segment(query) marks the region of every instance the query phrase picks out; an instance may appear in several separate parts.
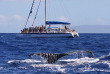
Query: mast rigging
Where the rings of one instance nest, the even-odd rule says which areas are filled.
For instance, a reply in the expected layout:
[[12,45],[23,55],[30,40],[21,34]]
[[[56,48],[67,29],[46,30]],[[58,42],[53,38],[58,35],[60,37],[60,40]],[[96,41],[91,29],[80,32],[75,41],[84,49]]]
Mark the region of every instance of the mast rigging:
[[30,12],[27,19],[25,27],[26,28],[29,18],[32,12],[33,7],[35,2],[35,0],[33,0],[32,6],[31,7]]
[[40,1],[37,9],[34,20],[32,24],[32,26],[33,26],[36,19],[36,17],[38,13],[39,8],[41,3],[41,0]]
[[46,0],[45,1],[45,28],[46,26]]

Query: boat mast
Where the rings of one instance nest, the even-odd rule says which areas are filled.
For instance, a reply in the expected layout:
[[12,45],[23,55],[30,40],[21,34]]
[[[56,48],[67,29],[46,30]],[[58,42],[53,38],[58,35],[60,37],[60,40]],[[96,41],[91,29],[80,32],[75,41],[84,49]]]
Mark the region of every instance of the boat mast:
[[45,28],[46,26],[46,0],[45,1]]

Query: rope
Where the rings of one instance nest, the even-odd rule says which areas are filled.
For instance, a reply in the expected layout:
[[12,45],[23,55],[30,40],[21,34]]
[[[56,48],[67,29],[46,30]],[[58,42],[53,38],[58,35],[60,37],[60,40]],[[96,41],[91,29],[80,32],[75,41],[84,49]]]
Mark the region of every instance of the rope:
[[33,26],[36,19],[36,17],[38,13],[39,8],[41,3],[41,0],[40,0],[37,10],[35,16],[32,26]]
[[29,15],[26,22],[25,28],[26,28],[29,18],[32,12],[33,7],[35,2],[35,0],[33,0],[33,1],[30,11]]

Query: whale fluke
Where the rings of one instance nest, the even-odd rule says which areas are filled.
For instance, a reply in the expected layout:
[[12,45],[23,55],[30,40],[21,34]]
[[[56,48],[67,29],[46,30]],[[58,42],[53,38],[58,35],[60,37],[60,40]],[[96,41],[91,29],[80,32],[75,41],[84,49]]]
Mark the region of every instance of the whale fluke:
[[66,53],[69,54],[67,55],[76,53],[81,52],[86,52],[92,54],[90,55],[94,55],[94,53],[90,51],[84,50],[77,50],[77,51]]
[[57,54],[59,53],[35,53],[28,55],[31,57],[35,55],[38,56],[40,56],[46,59],[47,61],[47,63],[51,64],[56,62],[58,59],[67,55],[73,54],[81,52],[86,52],[92,54],[90,55],[94,55],[93,52],[89,51],[84,50],[86,51],[83,50],[79,50],[77,51],[72,52]]

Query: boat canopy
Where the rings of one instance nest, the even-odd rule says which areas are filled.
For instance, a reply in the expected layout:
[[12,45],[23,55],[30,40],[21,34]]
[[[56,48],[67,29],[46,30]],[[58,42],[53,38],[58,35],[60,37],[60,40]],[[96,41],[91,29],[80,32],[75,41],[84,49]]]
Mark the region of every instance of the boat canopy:
[[46,21],[46,25],[58,24],[66,25],[70,25],[71,24],[67,22],[63,22],[55,21]]

